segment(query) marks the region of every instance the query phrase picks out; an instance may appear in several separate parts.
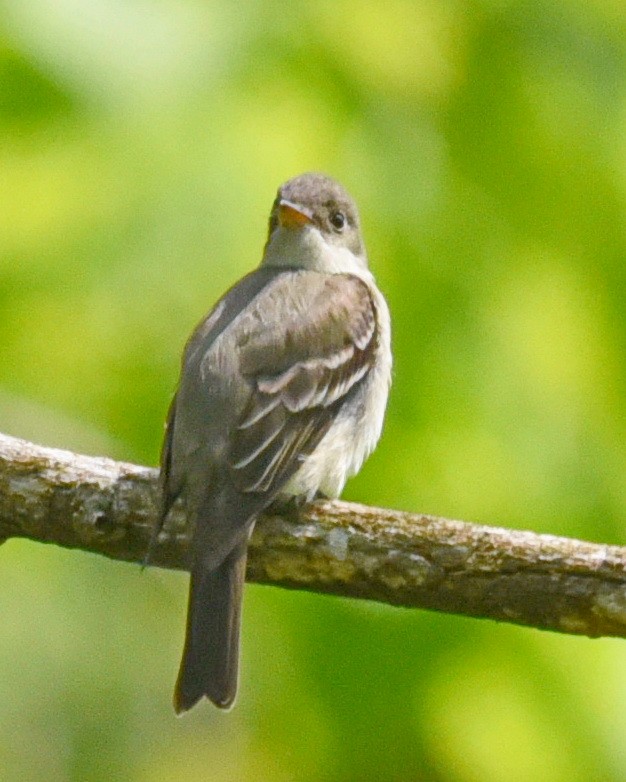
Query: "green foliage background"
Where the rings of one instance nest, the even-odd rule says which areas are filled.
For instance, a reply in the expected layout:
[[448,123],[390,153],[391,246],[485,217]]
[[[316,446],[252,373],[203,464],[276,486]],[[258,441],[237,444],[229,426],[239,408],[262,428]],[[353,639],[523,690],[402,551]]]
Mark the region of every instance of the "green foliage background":
[[[324,170],[342,180],[360,204],[373,269],[390,302],[394,325],[395,375],[385,434],[376,453],[346,491],[347,499],[607,542],[624,542],[626,514],[626,13],[621,0],[341,0],[306,3],[181,0],[4,0],[0,8],[0,430],[51,445],[155,464],[184,338],[225,288],[259,261],[269,208],[279,182],[306,169]],[[11,541],[0,550],[0,774],[1,780],[258,781],[448,780],[455,782],[626,780],[626,647],[622,641],[574,638],[485,622],[251,586],[247,587],[240,703],[226,716],[204,705],[177,721],[169,705],[182,642],[187,577],[108,561],[91,555]]]

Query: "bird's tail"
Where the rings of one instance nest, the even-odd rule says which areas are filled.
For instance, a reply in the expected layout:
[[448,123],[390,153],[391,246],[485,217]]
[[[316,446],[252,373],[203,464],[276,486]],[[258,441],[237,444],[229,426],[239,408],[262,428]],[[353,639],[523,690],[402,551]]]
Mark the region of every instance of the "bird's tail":
[[174,696],[174,709],[179,714],[189,709],[205,696],[220,708],[229,708],[233,703],[237,692],[240,624],[242,599],[246,565],[246,541],[237,546],[215,570],[208,571],[199,564],[194,565],[191,576],[185,645]]

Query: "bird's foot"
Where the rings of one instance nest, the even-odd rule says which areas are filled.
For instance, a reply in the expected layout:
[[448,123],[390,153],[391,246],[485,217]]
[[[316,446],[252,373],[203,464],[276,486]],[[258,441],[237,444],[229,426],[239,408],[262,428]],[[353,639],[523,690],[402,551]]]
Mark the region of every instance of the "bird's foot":
[[293,496],[291,497],[284,497],[278,498],[272,503],[268,509],[268,513],[278,515],[286,519],[295,523],[299,521],[301,517],[301,510],[306,504],[307,498],[304,496]]
[[312,502],[328,500],[329,498],[324,494],[318,491],[311,499],[305,495],[278,498],[268,507],[267,513],[278,515],[294,523],[301,522],[302,510]]

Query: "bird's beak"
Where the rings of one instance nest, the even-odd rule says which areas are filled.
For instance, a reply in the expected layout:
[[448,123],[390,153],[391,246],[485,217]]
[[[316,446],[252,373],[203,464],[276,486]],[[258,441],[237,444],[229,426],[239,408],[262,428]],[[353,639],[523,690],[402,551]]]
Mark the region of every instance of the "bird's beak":
[[296,229],[301,228],[312,222],[312,214],[308,209],[283,198],[279,203],[278,210],[278,220],[281,227],[292,229]]

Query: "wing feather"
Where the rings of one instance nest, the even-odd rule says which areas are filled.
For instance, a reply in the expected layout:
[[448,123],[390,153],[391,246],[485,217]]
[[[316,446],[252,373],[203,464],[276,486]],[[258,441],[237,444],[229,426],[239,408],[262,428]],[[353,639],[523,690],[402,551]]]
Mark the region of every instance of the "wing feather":
[[274,300],[283,310],[272,324],[263,323],[263,312],[259,313],[257,328],[248,328],[239,345],[241,371],[251,385],[250,400],[240,419],[231,446],[229,462],[234,483],[243,492],[274,492],[289,479],[326,434],[340,407],[363,380],[375,360],[377,325],[375,307],[366,282],[353,275],[322,275],[308,272],[293,272]]

